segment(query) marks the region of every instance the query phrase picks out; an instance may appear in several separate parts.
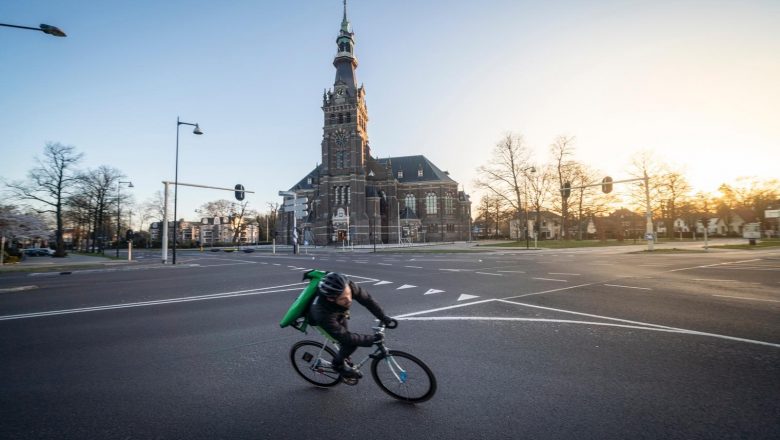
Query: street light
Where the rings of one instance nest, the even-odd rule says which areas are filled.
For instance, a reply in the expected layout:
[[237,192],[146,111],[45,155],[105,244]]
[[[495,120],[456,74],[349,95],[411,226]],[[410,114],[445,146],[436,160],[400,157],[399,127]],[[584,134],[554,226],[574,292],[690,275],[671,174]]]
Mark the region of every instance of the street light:
[[118,181],[117,188],[117,229],[116,252],[116,258],[119,259],[119,249],[120,237],[121,237],[120,233],[120,229],[121,209],[120,211],[121,201],[120,192],[122,184],[128,184],[128,188],[132,188],[134,187],[131,181]]
[[[174,192],[174,212],[173,243],[172,249],[173,255],[172,264],[176,265],[176,253],[177,231],[177,201],[178,179],[178,168],[179,146],[179,126],[184,125],[194,126],[193,134],[198,135],[202,135],[203,133],[200,129],[198,123],[181,122],[178,116],[177,119],[176,153],[176,154]],[[163,226],[167,229],[167,225]]]
[[58,27],[45,24],[40,24],[38,28],[32,27],[22,26],[7,24],[0,23],[0,26],[32,30],[40,31],[49,35],[60,37],[66,37],[67,35],[60,29]]
[[[525,185],[525,189],[524,193],[525,197],[524,204],[525,220],[525,224],[524,228],[526,241],[526,248],[529,249],[529,245],[528,216],[528,211],[527,207],[528,203],[527,190],[527,181],[528,179],[526,174],[526,178],[524,181]],[[535,173],[536,171],[534,166],[532,166],[521,170],[525,174],[526,171],[530,171],[530,173]]]

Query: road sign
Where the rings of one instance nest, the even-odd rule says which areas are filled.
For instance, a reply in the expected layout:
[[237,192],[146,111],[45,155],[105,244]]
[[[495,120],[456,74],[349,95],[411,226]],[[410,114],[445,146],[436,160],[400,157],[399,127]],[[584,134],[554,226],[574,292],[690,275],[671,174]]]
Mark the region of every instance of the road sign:
[[308,198],[306,197],[299,197],[301,198],[291,199],[287,199],[283,202],[285,207],[296,205],[296,206],[300,205],[304,205],[308,203]]
[[765,218],[780,218],[780,209],[776,210],[765,210]]

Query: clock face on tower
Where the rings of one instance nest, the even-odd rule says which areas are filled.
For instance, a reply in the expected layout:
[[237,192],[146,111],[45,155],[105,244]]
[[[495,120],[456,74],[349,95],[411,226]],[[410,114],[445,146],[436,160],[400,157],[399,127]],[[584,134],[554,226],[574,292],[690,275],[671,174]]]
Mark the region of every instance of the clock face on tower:
[[337,131],[335,134],[335,142],[337,146],[342,147],[346,145],[346,134],[342,131]]

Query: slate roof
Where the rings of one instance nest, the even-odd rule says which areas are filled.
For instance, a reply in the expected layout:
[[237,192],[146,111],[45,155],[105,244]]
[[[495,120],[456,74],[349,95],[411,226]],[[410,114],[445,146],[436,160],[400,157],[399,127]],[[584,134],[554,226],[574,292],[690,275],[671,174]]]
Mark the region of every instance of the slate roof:
[[[423,155],[414,155],[416,156],[392,157],[379,159],[373,158],[369,158],[368,163],[368,168],[374,171],[375,177],[368,180],[381,180],[385,178],[385,168],[389,160],[392,166],[392,177],[396,179],[401,183],[430,182],[441,182],[456,183],[446,172],[441,170]],[[291,190],[306,190],[313,189],[316,184],[322,168],[322,164],[320,164],[310,172],[302,179],[291,188]],[[398,171],[403,170],[403,177],[398,179]],[[422,169],[424,175],[418,176],[418,169]],[[308,183],[308,177],[312,177],[312,184]]]
[[[423,155],[414,155],[416,156],[394,157],[382,159],[377,159],[377,162],[385,166],[388,160],[391,162],[393,176],[401,183],[428,182],[435,181],[456,183],[449,177],[447,173],[438,168]],[[403,177],[398,179],[398,171],[403,170]],[[418,176],[418,169],[422,169],[424,175]]]

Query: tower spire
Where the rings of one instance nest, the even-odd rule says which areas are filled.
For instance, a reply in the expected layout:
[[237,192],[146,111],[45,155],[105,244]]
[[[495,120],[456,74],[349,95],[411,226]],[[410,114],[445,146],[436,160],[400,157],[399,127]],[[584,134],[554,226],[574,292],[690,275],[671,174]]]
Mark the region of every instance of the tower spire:
[[341,28],[342,31],[347,32],[351,32],[350,28],[349,30],[350,25],[347,16],[347,0],[343,0],[343,18]]
[[333,64],[337,71],[334,85],[338,86],[340,84],[346,85],[348,94],[354,97],[356,93],[357,87],[354,69],[357,67],[357,60],[354,54],[354,47],[355,43],[354,34],[350,23],[347,16],[347,1],[343,0],[343,16],[339,34],[336,40],[337,44],[337,53],[334,59]]

